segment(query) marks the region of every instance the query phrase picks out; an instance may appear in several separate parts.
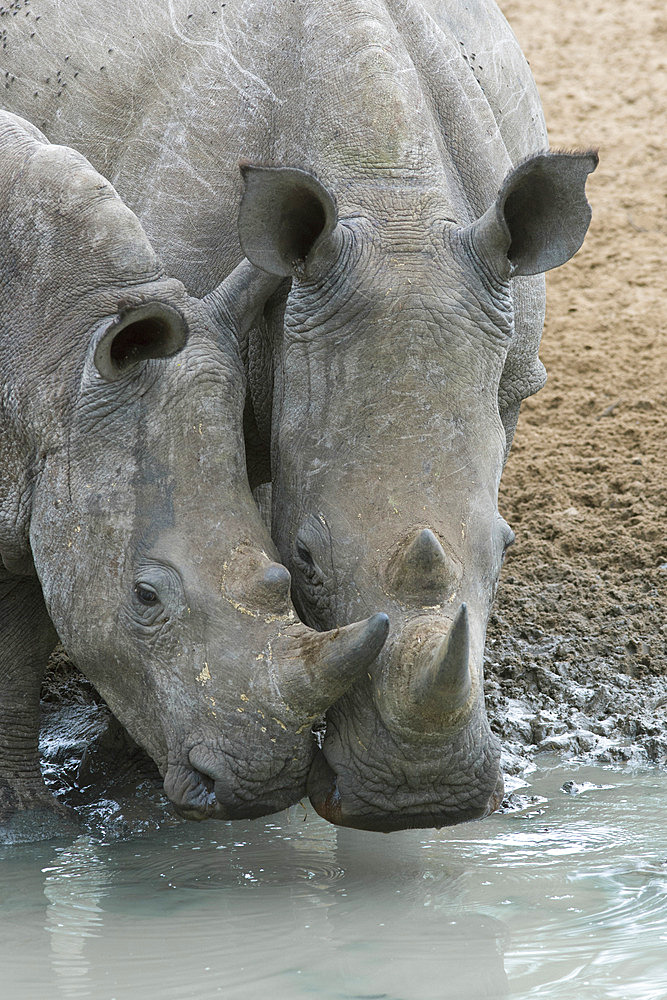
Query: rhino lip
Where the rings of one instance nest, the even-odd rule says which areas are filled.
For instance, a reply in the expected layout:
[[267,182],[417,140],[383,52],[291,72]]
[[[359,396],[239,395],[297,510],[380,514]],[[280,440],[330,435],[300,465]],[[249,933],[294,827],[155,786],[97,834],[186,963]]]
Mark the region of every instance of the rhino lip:
[[502,801],[504,789],[502,774],[498,777],[493,792],[485,805],[474,805],[454,811],[449,811],[435,803],[431,808],[399,809],[395,812],[362,810],[351,812],[345,809],[337,775],[321,752],[312,766],[308,781],[308,792],[312,806],[322,818],[335,825],[377,832],[387,833],[407,829],[437,829],[487,817],[499,807]]
[[332,783],[324,799],[318,798],[311,794],[310,800],[312,805],[320,816],[335,825],[345,825],[342,809],[342,799],[338,785],[337,775],[333,775]]
[[176,811],[181,817],[193,821],[200,821],[214,816],[219,815],[219,806],[215,795],[214,780],[209,776],[191,766],[180,764],[168,766],[164,779],[164,788]]
[[260,790],[250,797],[243,797],[240,792],[230,788],[222,778],[206,772],[201,765],[205,763],[197,758],[197,762],[169,764],[164,779],[164,789],[178,815],[190,821],[200,821],[208,819],[228,820],[257,818],[280,810],[297,801],[303,792],[302,785],[297,796],[289,789],[275,791],[273,798]]
[[504,781],[502,772],[500,772],[493,792],[491,796],[484,816],[487,816],[499,809],[503,801],[504,795]]

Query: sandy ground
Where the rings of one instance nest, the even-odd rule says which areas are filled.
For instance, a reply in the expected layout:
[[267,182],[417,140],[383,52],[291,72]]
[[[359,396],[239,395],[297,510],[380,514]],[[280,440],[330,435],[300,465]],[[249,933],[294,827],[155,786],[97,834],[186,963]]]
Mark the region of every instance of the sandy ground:
[[[651,759],[667,761],[667,542],[666,538],[667,330],[665,295],[667,280],[667,15],[663,0],[607,0],[584,6],[551,0],[505,0],[500,4],[522,45],[540,89],[553,148],[598,148],[601,163],[587,184],[594,217],[584,247],[572,261],[548,275],[548,313],[540,354],[550,376],[546,388],[525,403],[501,490],[501,511],[516,530],[517,541],[506,564],[489,633],[489,696],[499,732],[512,736],[512,713],[519,719],[516,735],[537,722],[534,743],[553,735],[538,722],[551,711],[570,733],[605,722],[610,734],[638,737]],[[532,712],[528,719],[509,699],[530,694]],[[577,746],[564,736],[561,745]]]
[[[548,313],[541,354],[550,376],[546,388],[525,403],[502,485],[500,510],[517,532],[517,541],[507,560],[489,630],[487,665],[487,701],[492,724],[503,740],[509,789],[535,753],[544,748],[599,761],[667,762],[667,544],[666,540],[667,336],[665,309],[667,242],[667,17],[662,0],[606,0],[584,7],[555,0],[505,0],[501,4],[529,60],[539,85],[554,148],[598,148],[601,163],[587,184],[594,220],[583,248],[573,261],[549,275]],[[50,677],[46,703],[43,751],[50,780],[69,803],[125,827],[132,802],[116,785],[133,786],[131,770],[116,767],[119,757],[132,758],[143,797],[148,783],[153,790],[152,815],[129,822],[133,829],[161,822],[158,778],[147,759],[138,759],[85,682],[76,682],[62,663]],[[521,807],[521,795],[513,794],[506,807]],[[97,802],[102,785],[107,798]],[[86,795],[90,782],[98,791]]]

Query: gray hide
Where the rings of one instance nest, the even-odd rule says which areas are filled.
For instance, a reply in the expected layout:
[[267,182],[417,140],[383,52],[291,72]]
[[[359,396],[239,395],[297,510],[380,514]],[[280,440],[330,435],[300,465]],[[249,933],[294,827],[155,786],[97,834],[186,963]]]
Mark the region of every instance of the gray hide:
[[188,296],[181,282],[166,277],[140,225],[107,182],[74,150],[51,144],[26,121],[0,111],[0,368],[2,372],[0,518],[0,823],[17,822],[17,814],[45,814],[52,808],[41,780],[37,750],[40,678],[56,635],[131,733],[159,764],[169,796],[188,818],[253,816],[283,808],[301,798],[315,751],[312,724],[367,668],[386,636],[386,615],[322,635],[298,623],[290,602],[290,574],[281,564],[247,486],[242,431],[245,381],[236,339],[277,283],[245,262],[204,301]]
[[[90,0],[67,6],[33,0],[28,17],[6,19],[7,99],[13,108],[41,115],[61,139],[78,141],[128,198],[171,270],[200,293],[231,270],[244,253],[286,282],[242,347],[250,378],[246,430],[253,483],[273,476],[273,537],[293,575],[299,610],[306,621],[323,629],[383,606],[392,616],[392,636],[370,674],[328,713],[327,739],[310,777],[311,798],[320,812],[332,821],[373,829],[446,824],[484,814],[496,806],[502,793],[497,740],[490,734],[483,703],[482,657],[487,618],[510,530],[496,511],[498,484],[522,399],[542,386],[545,374],[537,356],[544,311],[543,271],[567,260],[582,242],[590,217],[583,186],[594,155],[549,156],[541,107],[527,64],[500,11],[490,0],[332,0],[230,0],[224,6],[179,0],[139,5],[113,0],[100,9]],[[232,228],[242,196],[240,242]],[[244,188],[236,164],[243,160]]]

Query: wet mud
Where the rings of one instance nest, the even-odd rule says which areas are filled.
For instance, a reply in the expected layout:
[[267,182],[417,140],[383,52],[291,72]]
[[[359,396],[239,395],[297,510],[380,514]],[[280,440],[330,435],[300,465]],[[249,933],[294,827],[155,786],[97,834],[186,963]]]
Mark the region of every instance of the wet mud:
[[47,785],[60,803],[70,810],[73,821],[81,832],[113,839],[124,839],[139,836],[183,822],[176,814],[163,791],[161,778],[154,762],[134,741],[112,714],[97,691],[71,664],[60,646],[51,657],[42,691],[40,749],[43,774]]

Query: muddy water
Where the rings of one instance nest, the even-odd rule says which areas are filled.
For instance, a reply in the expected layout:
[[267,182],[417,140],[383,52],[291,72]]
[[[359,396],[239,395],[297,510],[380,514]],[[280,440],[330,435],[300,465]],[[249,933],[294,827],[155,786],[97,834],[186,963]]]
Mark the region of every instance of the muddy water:
[[0,848],[0,976],[2,997],[169,1000],[236,998],[438,1000],[508,997],[575,1000],[663,1000],[667,995],[667,776],[664,770],[569,769],[548,758],[530,777],[517,811],[441,832],[413,831],[388,836],[335,829],[299,807],[266,821],[178,826],[134,840],[109,841],[84,835],[71,842]]

